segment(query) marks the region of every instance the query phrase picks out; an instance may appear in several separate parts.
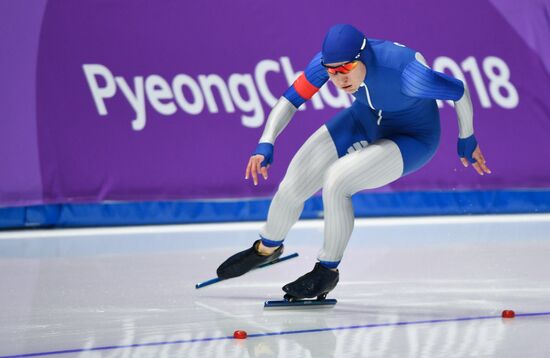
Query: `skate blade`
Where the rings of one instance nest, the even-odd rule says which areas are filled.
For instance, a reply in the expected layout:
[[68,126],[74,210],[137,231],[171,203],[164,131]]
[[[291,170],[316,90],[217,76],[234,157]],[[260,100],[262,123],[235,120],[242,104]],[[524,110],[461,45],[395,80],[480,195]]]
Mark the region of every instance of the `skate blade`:
[[338,300],[334,299],[317,300],[315,299],[307,299],[303,300],[290,301],[286,300],[264,301],[264,309],[274,309],[297,308],[331,308],[335,306]]
[[[299,256],[298,253],[293,253],[288,255],[280,257],[274,260],[267,263],[265,263],[252,270],[251,271],[273,265],[287,260],[292,259]],[[199,283],[198,282],[195,286],[196,289],[198,289],[214,284],[223,280],[219,278],[215,278]]]

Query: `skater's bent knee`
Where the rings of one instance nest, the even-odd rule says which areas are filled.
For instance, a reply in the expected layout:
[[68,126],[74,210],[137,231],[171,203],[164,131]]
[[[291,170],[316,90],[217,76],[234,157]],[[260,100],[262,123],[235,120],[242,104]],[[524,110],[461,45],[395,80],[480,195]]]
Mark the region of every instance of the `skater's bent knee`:
[[299,186],[295,184],[297,182],[291,183],[283,181],[280,185],[276,194],[279,198],[284,200],[286,202],[299,204],[303,202],[308,198],[304,192],[300,190]]
[[348,189],[346,183],[349,179],[349,177],[346,181],[346,178],[338,173],[330,172],[325,178],[323,185],[323,196],[350,196],[352,193]]

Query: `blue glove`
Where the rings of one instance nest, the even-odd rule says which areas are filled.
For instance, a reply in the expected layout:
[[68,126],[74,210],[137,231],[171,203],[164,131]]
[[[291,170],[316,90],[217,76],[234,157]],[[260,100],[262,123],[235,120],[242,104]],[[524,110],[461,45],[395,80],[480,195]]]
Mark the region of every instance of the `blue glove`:
[[265,167],[273,162],[273,152],[274,148],[273,144],[269,143],[259,143],[256,148],[256,149],[253,153],[253,155],[263,155],[264,159],[261,164],[261,167]]
[[476,161],[472,156],[472,155],[478,144],[476,139],[474,135],[472,133],[472,135],[466,138],[458,138],[457,149],[459,157],[463,157],[467,159],[470,163],[475,163]]

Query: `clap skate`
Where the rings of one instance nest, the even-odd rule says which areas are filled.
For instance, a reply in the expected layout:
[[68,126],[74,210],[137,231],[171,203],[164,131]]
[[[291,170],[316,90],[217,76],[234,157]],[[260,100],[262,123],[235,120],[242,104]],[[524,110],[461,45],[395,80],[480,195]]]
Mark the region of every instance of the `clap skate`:
[[284,307],[291,307],[314,306],[319,307],[334,306],[338,301],[334,299],[326,299],[327,294],[336,287],[339,279],[339,272],[327,268],[317,263],[312,271],[302,276],[293,282],[284,286],[283,289],[286,293],[283,301],[266,301],[263,308]]
[[249,249],[240,252],[230,257],[218,267],[217,274],[220,279],[227,279],[237,277],[242,275],[255,268],[256,268],[262,264],[268,263],[273,261],[280,257],[284,249],[284,245],[282,245],[278,248],[270,255],[261,255],[258,250],[258,246],[261,240],[257,240]]
[[295,253],[282,257],[281,256],[285,247],[282,245],[271,254],[266,256],[260,254],[257,249],[260,242],[260,239],[254,242],[251,248],[240,252],[230,257],[218,267],[217,272],[218,277],[207,281],[196,284],[196,289],[201,288],[220,281],[240,276],[254,269],[261,268],[294,258],[299,255]]

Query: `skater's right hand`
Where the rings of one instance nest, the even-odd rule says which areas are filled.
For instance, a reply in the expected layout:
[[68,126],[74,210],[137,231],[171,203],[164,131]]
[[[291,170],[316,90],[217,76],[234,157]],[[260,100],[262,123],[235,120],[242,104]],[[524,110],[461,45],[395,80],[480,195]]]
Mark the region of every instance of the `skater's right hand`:
[[268,177],[268,169],[273,160],[273,144],[269,143],[259,143],[254,153],[250,158],[247,166],[245,175],[245,179],[248,179],[252,174],[253,181],[255,186],[258,185],[258,174],[261,174],[266,181]]
[[245,179],[249,179],[250,173],[252,176],[253,182],[256,187],[258,184],[258,174],[261,174],[266,181],[268,177],[268,169],[270,166],[269,164],[262,167],[261,164],[264,160],[264,155],[255,155],[250,157],[246,170]]

